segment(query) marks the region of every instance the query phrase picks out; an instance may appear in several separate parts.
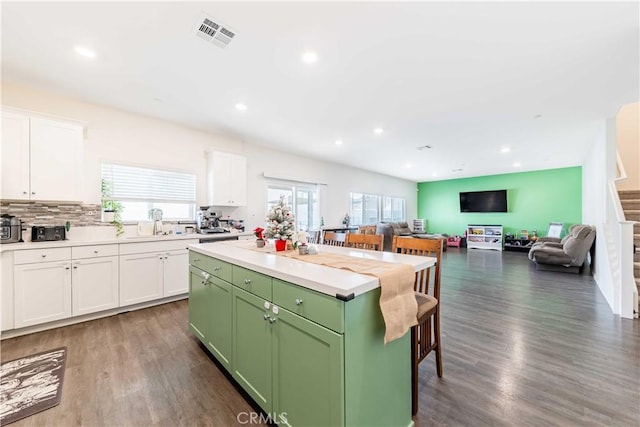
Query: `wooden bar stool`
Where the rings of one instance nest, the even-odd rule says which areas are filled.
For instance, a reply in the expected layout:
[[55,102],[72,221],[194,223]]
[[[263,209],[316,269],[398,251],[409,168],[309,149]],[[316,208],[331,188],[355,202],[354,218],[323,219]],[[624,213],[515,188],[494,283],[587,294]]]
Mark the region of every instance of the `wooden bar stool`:
[[346,239],[347,233],[339,233],[328,231],[324,233],[323,240],[323,244],[331,246],[339,246],[344,247]]
[[[441,263],[443,248],[443,239],[417,239],[409,237],[393,236],[393,253],[400,253],[414,255],[435,257],[437,261],[435,266],[416,272],[414,287],[418,304],[418,325],[411,328],[412,387],[412,415],[416,414],[418,410],[418,385],[419,372],[418,365],[431,351],[435,349],[437,373],[438,377],[443,376],[441,348],[440,325],[440,287]],[[434,274],[430,273],[434,268]]]
[[308,237],[307,239],[308,243],[312,244],[316,244],[320,243],[320,230],[310,230],[306,233],[308,233]]
[[352,233],[348,233],[346,236],[345,247],[349,247],[379,251],[383,251],[383,246],[384,236],[381,234],[376,234],[372,235]]

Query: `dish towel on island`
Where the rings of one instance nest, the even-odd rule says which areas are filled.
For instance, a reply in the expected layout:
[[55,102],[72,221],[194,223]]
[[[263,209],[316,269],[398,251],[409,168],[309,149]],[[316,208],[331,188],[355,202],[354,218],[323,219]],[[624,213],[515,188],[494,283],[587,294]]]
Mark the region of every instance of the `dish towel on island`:
[[281,252],[277,254],[303,261],[352,271],[358,273],[377,277],[380,282],[381,291],[379,304],[385,324],[385,333],[384,340],[385,344],[401,337],[413,326],[417,325],[417,313],[418,307],[415,296],[414,287],[415,273],[413,267],[409,265],[347,256],[335,254],[300,255],[295,252]]

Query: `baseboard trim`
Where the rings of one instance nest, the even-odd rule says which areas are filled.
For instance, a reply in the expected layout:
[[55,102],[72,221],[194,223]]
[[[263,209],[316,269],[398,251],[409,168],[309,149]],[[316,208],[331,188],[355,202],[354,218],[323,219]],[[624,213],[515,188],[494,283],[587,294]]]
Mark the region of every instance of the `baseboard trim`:
[[188,298],[188,294],[181,294],[165,298],[112,309],[80,316],[64,319],[23,328],[8,330],[0,332],[0,340],[3,340],[29,334],[57,328],[111,316],[164,304]]

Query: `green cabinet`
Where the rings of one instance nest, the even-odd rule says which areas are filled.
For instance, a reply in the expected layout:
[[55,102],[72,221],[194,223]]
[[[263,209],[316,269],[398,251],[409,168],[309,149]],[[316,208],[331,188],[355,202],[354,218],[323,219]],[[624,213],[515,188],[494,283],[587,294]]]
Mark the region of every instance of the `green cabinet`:
[[234,286],[233,291],[233,352],[232,375],[265,412],[272,414],[278,424],[296,426],[343,425],[344,416],[343,351],[343,336],[301,317]]
[[272,326],[270,314],[265,308],[265,300],[233,286],[232,296],[233,300],[233,350],[232,375],[243,388],[260,406],[266,412],[272,412],[271,366],[272,362]]
[[209,316],[211,320],[209,324],[209,333],[208,338],[205,344],[221,364],[230,370],[231,366],[232,344],[232,285],[215,277],[209,278]]
[[207,283],[208,273],[195,267],[191,266],[189,270],[190,271],[189,290],[189,303],[188,307],[189,315],[189,328],[205,345],[209,334],[210,314],[209,301],[209,289]]
[[343,336],[281,308],[274,324],[273,345],[273,407],[280,425],[297,426],[344,426],[344,389]]
[[189,328],[212,353],[220,363],[229,369],[231,365],[232,337],[232,316],[232,285],[214,276],[207,272],[191,266],[190,270],[189,315]]
[[380,289],[364,293],[347,302],[258,272],[195,252],[190,255],[191,266],[190,271],[189,321],[191,330],[231,374],[234,379],[277,424],[283,426],[411,426],[410,334],[384,345],[385,326],[379,308]]

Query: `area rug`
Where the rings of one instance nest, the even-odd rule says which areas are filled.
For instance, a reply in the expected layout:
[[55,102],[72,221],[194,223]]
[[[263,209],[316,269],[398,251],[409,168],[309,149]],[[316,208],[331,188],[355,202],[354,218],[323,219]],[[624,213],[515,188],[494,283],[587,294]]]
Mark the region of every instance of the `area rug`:
[[55,349],[2,363],[0,369],[0,425],[5,425],[58,405],[60,403],[65,370],[66,354],[66,347]]

